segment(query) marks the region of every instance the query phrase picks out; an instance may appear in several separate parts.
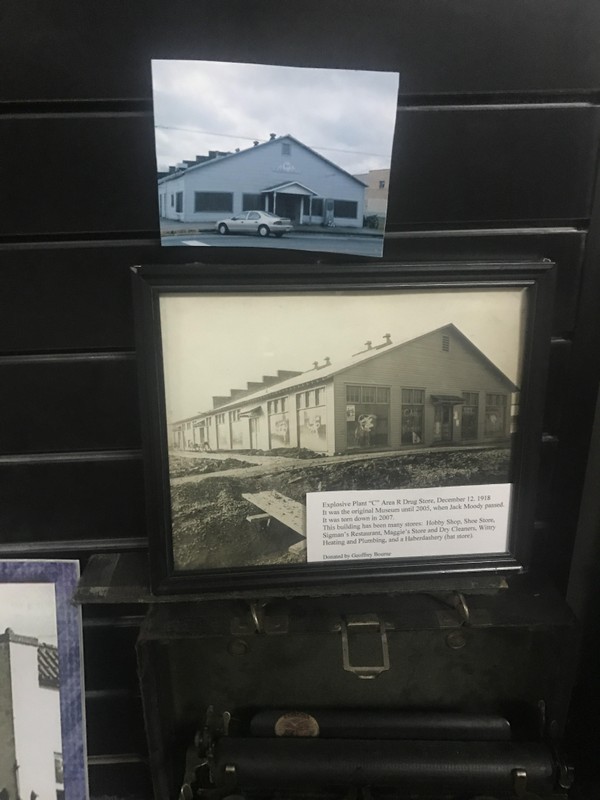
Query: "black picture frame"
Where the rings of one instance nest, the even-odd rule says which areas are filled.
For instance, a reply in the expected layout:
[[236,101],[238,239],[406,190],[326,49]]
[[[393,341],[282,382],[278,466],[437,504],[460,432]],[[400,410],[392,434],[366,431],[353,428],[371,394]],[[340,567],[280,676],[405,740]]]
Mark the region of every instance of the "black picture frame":
[[[410,577],[482,573],[512,573],[527,570],[531,557],[546,378],[550,347],[551,318],[556,266],[548,260],[515,262],[389,263],[378,265],[213,265],[201,264],[133,267],[133,278],[148,525],[152,589],[156,594],[265,592],[315,586],[339,586],[362,582],[399,580]],[[331,298],[387,296],[400,298],[418,295],[462,300],[481,295],[489,298],[492,307],[501,293],[513,293],[523,298],[518,362],[519,368],[518,399],[518,425],[510,427],[506,481],[513,487],[506,550],[478,555],[430,556],[327,563],[287,563],[181,565],[181,556],[175,557],[179,528],[174,532],[169,465],[169,433],[165,389],[165,356],[160,306],[172,298],[201,298],[213,306],[224,299],[239,298],[246,310],[251,299],[268,302],[274,298]],[[220,331],[211,328],[203,347],[227,348],[227,341],[220,345]],[[177,347],[169,346],[168,363],[178,363]],[[209,369],[201,369],[201,383],[212,383]],[[216,400],[230,410],[233,395]],[[245,339],[242,313],[238,336]],[[439,329],[438,319],[431,319],[432,329]],[[190,422],[202,414],[196,409]],[[495,334],[502,336],[502,322]],[[487,314],[481,310],[482,325]]]

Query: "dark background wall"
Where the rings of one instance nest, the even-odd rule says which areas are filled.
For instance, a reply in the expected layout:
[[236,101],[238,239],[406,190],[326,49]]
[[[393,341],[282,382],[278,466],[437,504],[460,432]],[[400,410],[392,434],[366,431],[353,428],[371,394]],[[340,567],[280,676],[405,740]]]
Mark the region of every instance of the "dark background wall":
[[[596,179],[600,124],[600,6],[593,0],[306,0],[298,4],[254,0],[86,1],[9,0],[0,11],[2,92],[0,118],[0,556],[79,557],[83,566],[91,553],[145,551],[146,541],[129,268],[132,264],[190,261],[190,249],[159,247],[150,76],[150,58],[192,58],[399,71],[402,78],[384,259],[549,258],[558,262],[558,291],[554,316],[551,375],[547,393],[535,564],[566,593],[582,495],[599,375],[600,203]],[[87,713],[91,795],[149,794],[142,720],[136,682],[133,645],[142,613],[138,607],[84,609]],[[578,533],[574,601],[583,616],[595,608],[590,586],[598,576],[583,553],[594,553],[597,517],[589,511]],[[578,701],[571,723],[575,742],[585,720],[597,719],[598,695],[589,693],[599,666],[590,647],[581,662]],[[202,251],[205,260],[229,260],[230,251]],[[311,259],[279,252],[278,262]],[[247,259],[272,258],[254,251]]]

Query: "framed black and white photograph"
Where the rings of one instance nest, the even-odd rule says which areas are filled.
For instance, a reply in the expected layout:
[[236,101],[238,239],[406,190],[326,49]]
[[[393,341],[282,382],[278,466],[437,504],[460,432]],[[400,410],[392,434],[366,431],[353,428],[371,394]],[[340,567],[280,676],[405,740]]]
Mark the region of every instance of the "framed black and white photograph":
[[0,758],[0,798],[52,798],[58,800],[79,800],[88,796],[83,693],[81,638],[81,611],[71,602],[79,576],[79,564],[75,561],[32,561],[2,560],[0,564],[0,740],[2,747]]
[[541,403],[549,342],[548,325],[552,264],[455,265],[389,265],[366,274],[360,267],[301,268],[283,278],[277,268],[138,268],[134,280],[136,290],[154,586],[160,590],[297,583],[371,575],[395,575],[454,570],[521,569],[526,566],[532,523],[535,472],[541,432]]
[[398,73],[360,70],[293,67],[279,65],[169,59],[152,61],[153,98],[161,245],[176,246],[288,249],[380,257],[383,250],[399,83]]

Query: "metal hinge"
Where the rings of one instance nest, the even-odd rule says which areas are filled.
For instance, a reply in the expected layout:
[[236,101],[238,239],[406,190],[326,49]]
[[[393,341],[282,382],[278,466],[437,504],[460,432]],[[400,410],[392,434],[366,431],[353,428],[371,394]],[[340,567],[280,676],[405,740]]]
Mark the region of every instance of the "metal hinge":
[[235,636],[246,636],[254,634],[286,634],[289,629],[289,616],[281,607],[275,611],[266,612],[270,601],[249,601],[246,613],[242,616],[233,616],[230,625],[230,633]]

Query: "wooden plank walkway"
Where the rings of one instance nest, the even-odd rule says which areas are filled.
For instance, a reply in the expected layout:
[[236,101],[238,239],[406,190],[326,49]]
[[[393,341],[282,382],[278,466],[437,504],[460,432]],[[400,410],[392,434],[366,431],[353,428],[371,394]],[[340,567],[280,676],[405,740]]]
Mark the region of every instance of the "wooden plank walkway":
[[304,505],[276,491],[269,490],[253,493],[243,493],[242,497],[255,505],[271,517],[277,520],[306,539],[306,509]]

